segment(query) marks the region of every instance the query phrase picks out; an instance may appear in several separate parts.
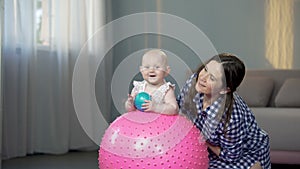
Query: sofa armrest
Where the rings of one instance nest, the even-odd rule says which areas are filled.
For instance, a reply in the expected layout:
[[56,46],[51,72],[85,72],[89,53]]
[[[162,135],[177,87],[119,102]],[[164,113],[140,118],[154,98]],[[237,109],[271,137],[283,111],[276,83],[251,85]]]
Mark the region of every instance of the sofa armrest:
[[299,132],[300,128],[300,108],[276,108],[269,107],[265,108],[251,108],[251,109],[255,115],[257,121],[260,127],[266,131],[269,135],[270,139],[270,146],[271,150],[294,151],[300,151],[300,136]]

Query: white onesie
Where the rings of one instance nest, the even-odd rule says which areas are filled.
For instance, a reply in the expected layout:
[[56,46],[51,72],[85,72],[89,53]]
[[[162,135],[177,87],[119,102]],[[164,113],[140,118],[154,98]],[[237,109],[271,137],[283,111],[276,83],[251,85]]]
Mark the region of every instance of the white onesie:
[[[164,103],[164,97],[167,91],[171,88],[175,89],[175,84],[171,84],[170,82],[166,82],[157,89],[154,92],[150,93],[152,101],[154,101],[156,103]],[[132,92],[135,96],[138,93],[146,91],[145,90],[145,88],[147,83],[144,79],[144,81],[134,81],[133,83],[134,89],[133,87]]]

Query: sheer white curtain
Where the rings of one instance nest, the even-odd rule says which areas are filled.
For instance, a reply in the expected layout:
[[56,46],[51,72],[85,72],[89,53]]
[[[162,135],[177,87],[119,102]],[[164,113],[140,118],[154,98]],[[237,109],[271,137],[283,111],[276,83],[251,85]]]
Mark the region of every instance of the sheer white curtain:
[[[2,105],[2,99],[3,101],[2,96],[2,56],[1,58],[2,54],[2,37],[3,21],[3,1],[0,1],[0,26],[1,24],[0,29],[0,144],[1,146],[2,144],[2,117],[3,113],[2,115],[3,110]],[[2,155],[2,148],[0,145],[0,167],[1,169],[2,163],[1,157]]]
[[[92,0],[83,1],[81,0],[53,0],[49,1],[51,6],[51,15],[48,29],[50,37],[49,46],[46,50],[40,50],[36,45],[34,1],[14,0],[4,0],[4,10],[3,51],[3,63],[4,67],[3,72],[3,113],[2,158],[4,159],[21,156],[28,154],[37,152],[58,154],[66,152],[71,149],[97,149],[98,147],[86,134],[79,123],[75,112],[72,100],[72,76],[74,65],[82,47],[97,29],[98,29],[104,24],[104,1]],[[111,66],[107,66],[107,71],[111,72]]]

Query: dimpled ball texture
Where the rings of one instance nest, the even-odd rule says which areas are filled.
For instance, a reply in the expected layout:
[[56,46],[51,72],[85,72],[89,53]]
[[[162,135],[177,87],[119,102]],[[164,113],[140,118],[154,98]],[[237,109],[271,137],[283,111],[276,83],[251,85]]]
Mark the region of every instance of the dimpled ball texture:
[[180,115],[174,115],[172,116],[149,112],[145,113],[137,110],[137,111],[128,112],[118,117],[106,130],[102,138],[99,151],[98,162],[100,169],[161,169],[165,168],[172,169],[177,169],[181,168],[188,169],[208,169],[208,156],[207,147],[203,138],[199,131],[193,124],[193,123],[184,116]]
[[146,100],[151,100],[151,96],[147,93],[145,92],[141,92],[139,93],[135,96],[134,103],[135,106],[138,110],[143,111],[142,106],[142,105],[145,101]]

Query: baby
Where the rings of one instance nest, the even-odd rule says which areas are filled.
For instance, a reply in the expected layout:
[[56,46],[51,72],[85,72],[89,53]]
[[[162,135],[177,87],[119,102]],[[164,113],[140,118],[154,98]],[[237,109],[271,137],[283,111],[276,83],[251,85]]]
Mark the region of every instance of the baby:
[[170,70],[167,61],[167,55],[162,50],[158,49],[152,49],[144,54],[142,58],[142,66],[140,66],[140,71],[144,80],[142,81],[134,81],[133,83],[134,87],[131,92],[125,104],[126,111],[133,111],[137,109],[134,105],[134,99],[137,94],[141,92],[145,92],[151,95],[151,100],[146,100],[144,104],[142,104],[142,108],[144,112],[153,112],[160,113],[168,115],[173,115],[178,114],[178,107],[174,91],[175,89],[175,85],[165,81],[165,77],[169,74]]

